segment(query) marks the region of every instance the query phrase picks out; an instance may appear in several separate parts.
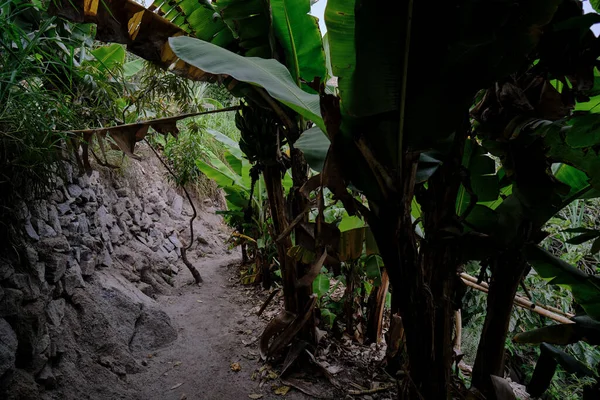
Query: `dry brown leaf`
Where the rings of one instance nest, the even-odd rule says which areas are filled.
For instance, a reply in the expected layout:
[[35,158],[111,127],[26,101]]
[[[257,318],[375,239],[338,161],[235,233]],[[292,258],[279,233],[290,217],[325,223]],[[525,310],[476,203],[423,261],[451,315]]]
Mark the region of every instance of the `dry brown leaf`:
[[232,371],[237,372],[241,371],[241,365],[237,362],[235,362],[231,364],[230,367]]
[[251,399],[256,399],[254,400],[262,398],[264,396],[261,394],[248,394],[248,397]]
[[283,386],[276,388],[274,391],[275,394],[281,395],[285,395],[289,392],[290,388],[290,386]]

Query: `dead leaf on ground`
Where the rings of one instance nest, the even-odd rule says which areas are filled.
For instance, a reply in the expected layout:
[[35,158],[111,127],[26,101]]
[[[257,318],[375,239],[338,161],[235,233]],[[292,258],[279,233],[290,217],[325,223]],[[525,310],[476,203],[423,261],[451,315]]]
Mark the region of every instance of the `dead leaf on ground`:
[[176,361],[173,365],[173,367],[176,367],[182,364],[182,362],[180,361]]
[[241,371],[241,365],[237,362],[235,362],[231,364],[230,367],[232,371],[237,372]]
[[281,395],[285,395],[289,392],[290,388],[289,386],[283,386],[276,388],[274,391],[275,394]]
[[183,385],[183,383],[179,383],[175,385],[170,388],[170,390],[173,390],[178,388]]
[[259,399],[263,397],[263,394],[248,394],[248,397],[251,399]]

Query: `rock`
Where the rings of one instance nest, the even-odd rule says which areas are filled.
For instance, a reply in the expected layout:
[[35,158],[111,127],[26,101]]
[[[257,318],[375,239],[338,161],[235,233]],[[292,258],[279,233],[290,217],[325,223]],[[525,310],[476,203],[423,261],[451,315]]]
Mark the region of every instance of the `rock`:
[[81,249],[79,265],[80,264],[82,276],[90,276],[94,273],[96,265],[98,264],[96,255],[87,247],[85,246]]
[[[25,245],[24,249],[25,257],[29,266],[33,267],[38,263],[39,259],[38,253],[33,246],[29,245]],[[0,277],[0,280],[5,279]]]
[[69,183],[73,182],[73,167],[70,162],[66,161],[62,163],[63,167],[64,176],[67,182]]
[[66,270],[68,261],[68,257],[66,254],[55,252],[45,255],[45,280],[52,284],[57,282],[61,279],[64,274]]
[[104,250],[100,264],[100,266],[105,267],[112,267],[113,263],[112,257],[111,257],[109,252],[108,249],[104,249]]
[[30,275],[21,273],[15,273],[9,278],[8,283],[12,288],[19,289],[23,294],[23,300],[29,301],[37,299],[40,295],[40,290],[39,286],[33,283],[31,279]]
[[38,240],[40,240],[40,237],[32,225],[30,221],[27,221],[24,226],[25,231],[30,238],[37,241]]
[[138,282],[137,285],[138,289],[143,293],[148,296],[151,297],[156,293],[155,289],[150,285],[144,282]]
[[114,204],[113,205],[113,211],[115,215],[120,216],[125,212],[126,212],[126,208],[124,204],[122,202],[118,202]]
[[110,239],[113,244],[118,244],[121,242],[121,238],[120,238],[123,233],[123,231],[116,225],[112,227],[110,231]]
[[181,216],[182,211],[183,207],[183,199],[180,195],[176,194],[173,199],[172,206],[171,210],[173,215],[177,216]]
[[151,218],[146,214],[143,214],[142,218],[141,219],[141,223],[140,225],[143,230],[147,230],[151,228],[153,226],[153,222]]
[[71,208],[71,202],[67,201],[68,202],[61,203],[56,205],[57,210],[60,216],[70,213],[71,213],[72,209]]
[[4,295],[0,304],[0,317],[3,317],[17,315],[24,296],[21,290],[10,288],[4,288]]
[[69,260],[69,268],[67,269],[63,278],[63,283],[65,292],[68,296],[72,296],[77,288],[85,287],[85,283],[82,276],[81,269],[78,263],[74,260]]
[[77,232],[83,234],[88,233],[89,229],[89,225],[87,217],[85,214],[78,214],[77,216],[78,228]]
[[175,246],[170,240],[166,239],[163,242],[163,247],[167,250],[165,251],[170,252],[174,250],[175,248]]
[[98,208],[96,212],[96,216],[99,226],[103,228],[106,227],[111,227],[113,222],[108,213],[108,211],[104,205],[103,205],[99,207]]
[[38,249],[40,254],[42,258],[49,255],[54,252],[66,253],[71,250],[70,244],[65,237],[61,235],[56,237],[42,239],[38,245]]
[[11,263],[6,260],[0,259],[0,281],[7,279],[14,273],[14,267]]
[[54,237],[58,234],[52,227],[42,220],[38,220],[37,233],[38,231],[39,236],[43,238],[48,237]]
[[83,191],[83,189],[79,186],[75,184],[69,184],[67,188],[68,192],[72,197],[76,198],[80,197]]
[[[59,189],[54,189],[56,190],[53,190],[49,198],[50,201],[54,203],[61,203],[65,201],[65,197],[63,191]],[[58,185],[56,186],[60,186],[62,185]]]
[[81,194],[81,198],[86,202],[95,202],[96,200],[96,195],[92,189],[88,188],[87,188],[83,190]]
[[48,220],[48,216],[47,203],[45,200],[37,200],[39,201],[35,201],[30,205],[31,215],[41,220],[46,221]]
[[147,214],[153,214],[154,212],[154,210],[152,204],[148,203],[147,202],[144,206],[144,212]]
[[143,351],[154,350],[163,347],[177,339],[177,331],[171,326],[171,322],[167,314],[161,310],[152,308],[144,307],[140,316],[136,322],[135,327],[135,331],[129,345],[131,350],[138,351]]
[[169,241],[171,241],[176,248],[182,248],[183,246],[183,245],[177,237],[174,234],[168,237]]
[[47,388],[53,388],[56,386],[57,380],[49,363],[47,363],[43,368],[36,378],[37,382],[43,385]]
[[122,198],[124,197],[128,197],[129,193],[129,190],[126,188],[118,188],[120,189],[116,189],[115,192],[116,193],[118,197]]
[[48,320],[53,326],[58,327],[61,323],[65,313],[65,305],[66,303],[64,298],[58,298],[60,299],[53,300],[49,302],[46,308],[46,315]]
[[2,318],[0,318],[0,378],[4,376],[8,371],[13,370],[15,366],[16,354],[18,344],[17,337],[11,326]]
[[62,233],[61,224],[58,216],[58,212],[57,207],[52,204],[51,203],[48,207],[48,223],[58,234]]

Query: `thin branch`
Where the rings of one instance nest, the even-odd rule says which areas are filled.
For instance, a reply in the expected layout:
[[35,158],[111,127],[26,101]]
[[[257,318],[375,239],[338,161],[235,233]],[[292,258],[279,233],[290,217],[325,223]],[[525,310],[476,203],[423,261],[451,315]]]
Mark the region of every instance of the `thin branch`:
[[[188,268],[192,274],[197,284],[203,283],[201,276],[195,267],[191,264],[187,258],[187,250],[189,250],[193,244],[194,238],[193,222],[197,215],[197,211],[194,205],[190,195],[184,185],[180,185],[184,192],[193,210],[193,214],[191,218],[189,223],[190,227],[190,241],[188,245],[184,245],[181,249],[182,260]],[[176,179],[177,177],[172,170],[148,141],[147,139],[143,139],[146,143],[154,153],[159,160],[171,175]]]
[[402,177],[403,159],[403,143],[405,123],[406,103],[408,65],[409,61],[409,55],[411,36],[411,31],[413,8],[413,0],[408,0],[406,23],[405,44],[402,74],[402,83],[400,97],[400,113],[399,124],[398,149],[398,177]]

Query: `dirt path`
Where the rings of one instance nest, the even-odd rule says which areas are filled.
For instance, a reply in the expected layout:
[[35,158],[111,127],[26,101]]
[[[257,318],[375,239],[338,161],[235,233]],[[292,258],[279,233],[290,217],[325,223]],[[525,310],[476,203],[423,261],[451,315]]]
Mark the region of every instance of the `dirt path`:
[[[138,356],[148,362],[148,369],[143,373],[131,376],[132,383],[140,389],[139,399],[160,399],[170,400],[193,399],[248,399],[250,394],[262,395],[261,399],[305,399],[302,394],[290,391],[285,397],[273,394],[271,386],[267,383],[260,388],[257,381],[251,379],[253,371],[260,367],[257,339],[261,333],[265,323],[249,310],[254,306],[235,283],[240,254],[235,252],[225,257],[190,259],[198,268],[205,282],[201,287],[195,286],[188,270],[182,270],[179,274],[175,286],[175,295],[158,297],[157,301],[169,316],[178,332],[178,339],[169,346],[149,354]],[[231,363],[239,363],[241,370],[235,373],[231,368]]]

